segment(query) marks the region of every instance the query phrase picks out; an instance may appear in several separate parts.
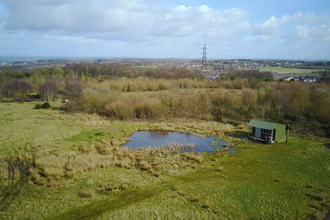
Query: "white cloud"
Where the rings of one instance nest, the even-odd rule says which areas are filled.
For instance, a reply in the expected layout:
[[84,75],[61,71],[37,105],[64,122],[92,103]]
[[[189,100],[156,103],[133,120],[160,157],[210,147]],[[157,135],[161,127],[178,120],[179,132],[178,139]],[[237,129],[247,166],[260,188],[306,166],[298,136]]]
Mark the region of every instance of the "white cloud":
[[307,25],[296,25],[295,28],[297,35],[300,39],[309,40],[310,38],[309,33],[309,29]]
[[197,7],[186,7],[181,5],[172,9],[169,9],[162,14],[155,16],[154,28],[150,34],[156,36],[160,37],[164,36],[177,37],[202,37],[221,38],[225,38],[228,34],[226,33],[238,32],[232,29],[243,27],[241,26],[246,26],[247,22],[244,22],[243,18],[247,16],[247,12],[236,8],[229,9],[224,11],[219,10],[215,10],[205,5]]
[[318,17],[313,13],[308,13],[297,12],[291,16],[289,15],[285,15],[280,18],[276,18],[275,16],[271,16],[268,20],[260,24],[255,24],[252,29],[252,34],[255,35],[277,35],[283,33],[285,27],[296,24],[297,24],[320,25],[325,23],[330,25],[329,18],[330,20],[329,16],[321,15],[323,16]]
[[111,1],[101,0],[87,1],[89,0],[31,0],[27,1],[19,0],[3,0],[11,14],[6,19],[6,23],[4,26],[6,30],[27,30],[43,34],[82,36],[89,38],[93,37],[110,40],[129,40],[142,41],[148,38],[167,37],[190,37],[203,34],[206,36],[216,28],[225,28],[225,26],[240,25],[247,13],[247,12],[237,8],[228,9],[224,11],[219,10],[215,10],[205,5],[197,7],[190,7],[182,5],[175,7],[165,7],[161,10],[155,10],[151,5],[147,5],[145,1],[141,0],[129,1],[131,0],[115,0]]
[[54,30],[75,35],[77,34],[100,33],[112,32],[130,30],[137,31],[141,25],[150,26],[150,22],[148,20],[148,15],[136,1],[120,0],[109,1],[101,0],[90,1],[82,0],[72,0],[48,1],[34,0],[24,1],[16,0],[14,1],[9,1],[7,6],[11,13],[8,17],[5,27],[8,30],[26,29],[27,30],[45,32],[54,31]]
[[282,35],[281,38],[282,39],[281,43],[286,43],[303,42],[308,43],[308,42],[312,43],[314,42],[328,44],[330,43],[330,26],[328,25],[313,26],[303,25],[295,25],[294,27],[287,32]]
[[326,15],[319,15],[307,12],[300,12],[284,15],[280,17],[271,16],[266,20],[256,23],[252,23],[248,20],[252,13],[238,8],[230,8],[222,10],[203,5],[195,7],[184,5],[172,6],[164,5],[155,7],[156,0],[35,0],[0,0],[7,9],[6,13],[0,14],[0,40],[13,46],[15,41],[17,45],[27,43],[46,47],[49,42],[60,43],[71,49],[71,44],[89,48],[93,45],[98,48],[102,48],[102,45],[109,45],[110,50],[113,46],[112,42],[120,43],[128,45],[147,45],[180,46],[187,43],[196,45],[207,42],[217,45],[238,45],[242,47],[246,45],[275,45],[279,43],[285,45],[303,42],[312,45],[312,43],[325,44],[329,47],[330,35],[330,17]]

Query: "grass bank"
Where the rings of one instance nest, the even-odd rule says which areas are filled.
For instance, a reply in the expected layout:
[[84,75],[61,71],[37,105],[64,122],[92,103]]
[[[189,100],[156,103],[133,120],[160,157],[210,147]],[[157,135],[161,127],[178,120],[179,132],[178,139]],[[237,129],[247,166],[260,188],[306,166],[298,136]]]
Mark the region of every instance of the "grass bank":
[[[300,137],[293,133],[288,145],[281,143],[269,145],[240,141],[230,135],[241,134],[246,130],[245,126],[236,127],[220,123],[190,120],[168,121],[112,121],[95,115],[77,114],[66,114],[60,111],[44,109],[40,110],[33,109],[35,103],[0,103],[1,132],[0,147],[2,157],[1,170],[7,171],[6,162],[10,157],[23,158],[28,154],[42,179],[51,183],[58,182],[59,184],[38,184],[31,179],[24,180],[16,178],[12,181],[5,178],[1,178],[0,215],[3,219],[162,219],[317,219],[323,219],[330,208],[330,156],[330,139],[307,136]],[[115,153],[118,161],[125,151],[118,147],[130,133],[140,130],[163,130],[190,132],[199,135],[214,135],[237,146],[236,154],[229,155],[225,150],[208,155],[199,155],[197,159],[190,155],[157,156],[147,157],[147,164],[140,163],[146,154],[137,151],[131,158],[132,165],[96,166],[70,176],[61,175],[56,172],[67,172],[67,163],[83,158],[89,164],[91,156],[108,157],[113,160]],[[40,162],[43,157],[48,159]]]

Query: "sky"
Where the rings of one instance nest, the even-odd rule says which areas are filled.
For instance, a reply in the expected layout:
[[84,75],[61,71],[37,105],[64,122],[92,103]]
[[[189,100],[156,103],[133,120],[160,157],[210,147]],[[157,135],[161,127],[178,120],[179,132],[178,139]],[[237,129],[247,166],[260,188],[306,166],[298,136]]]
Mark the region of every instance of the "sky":
[[112,58],[116,57],[137,58],[167,58],[202,59],[204,45],[206,45],[207,59],[279,59],[302,60],[330,60],[330,0],[324,0],[233,0],[229,1],[201,0],[0,0],[0,56],[57,57],[65,58],[76,57],[99,57]]

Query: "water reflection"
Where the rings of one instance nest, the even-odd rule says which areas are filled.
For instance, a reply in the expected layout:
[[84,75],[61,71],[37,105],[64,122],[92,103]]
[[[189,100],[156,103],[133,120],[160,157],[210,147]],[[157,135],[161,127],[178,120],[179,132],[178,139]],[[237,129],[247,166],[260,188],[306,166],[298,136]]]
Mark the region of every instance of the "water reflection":
[[165,139],[169,132],[167,131],[151,131],[147,132],[149,133],[149,138],[154,139],[160,139],[158,140],[162,139]]
[[214,137],[203,138],[187,133],[176,132],[160,131],[139,131],[128,137],[132,140],[122,145],[133,149],[137,149],[145,147],[159,147],[170,144],[174,143],[179,144],[184,146],[193,144],[197,146],[193,148],[185,151],[194,151],[197,153],[205,151],[215,151],[219,148],[223,148],[224,145],[229,145],[226,142],[219,140]]

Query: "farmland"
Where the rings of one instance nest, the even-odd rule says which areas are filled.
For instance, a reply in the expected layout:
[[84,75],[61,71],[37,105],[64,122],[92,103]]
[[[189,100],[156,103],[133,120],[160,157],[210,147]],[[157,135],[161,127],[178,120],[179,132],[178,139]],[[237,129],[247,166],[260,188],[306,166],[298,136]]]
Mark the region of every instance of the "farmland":
[[267,67],[262,67],[261,66],[260,71],[269,71],[273,73],[274,74],[281,74],[285,75],[296,74],[302,74],[306,75],[313,74],[313,72],[317,72],[322,71],[324,70],[316,69],[312,69],[294,68],[289,68],[278,66],[274,67],[270,67],[271,66]]

